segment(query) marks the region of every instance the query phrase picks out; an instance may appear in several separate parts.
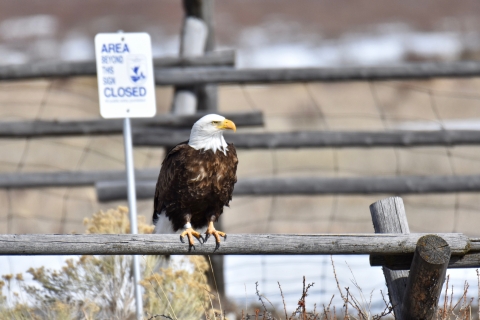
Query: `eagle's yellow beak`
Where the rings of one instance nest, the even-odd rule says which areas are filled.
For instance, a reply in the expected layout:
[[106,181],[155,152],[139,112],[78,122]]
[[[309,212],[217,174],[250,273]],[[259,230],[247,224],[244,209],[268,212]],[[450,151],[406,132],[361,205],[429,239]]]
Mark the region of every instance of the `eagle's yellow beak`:
[[219,126],[220,129],[229,129],[234,131],[235,133],[236,129],[236,125],[230,120],[226,119],[222,121]]

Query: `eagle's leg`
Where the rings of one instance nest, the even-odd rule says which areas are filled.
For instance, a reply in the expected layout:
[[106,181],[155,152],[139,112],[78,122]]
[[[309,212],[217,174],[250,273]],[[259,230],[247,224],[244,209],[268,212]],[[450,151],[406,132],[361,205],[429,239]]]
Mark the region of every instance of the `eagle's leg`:
[[190,222],[187,222],[184,227],[184,231],[180,234],[180,240],[183,244],[185,235],[187,235],[189,242],[189,249],[194,248],[195,250],[194,242],[194,238],[196,238],[201,244],[205,241],[204,240],[201,234],[193,229],[191,226]]
[[220,246],[220,237],[224,237],[225,241],[227,238],[227,234],[221,231],[216,230],[213,223],[213,219],[215,219],[215,216],[211,216],[214,218],[211,220],[210,220],[206,231],[205,233],[205,237],[204,244],[212,234],[215,237],[216,241],[216,246],[215,250],[217,250]]

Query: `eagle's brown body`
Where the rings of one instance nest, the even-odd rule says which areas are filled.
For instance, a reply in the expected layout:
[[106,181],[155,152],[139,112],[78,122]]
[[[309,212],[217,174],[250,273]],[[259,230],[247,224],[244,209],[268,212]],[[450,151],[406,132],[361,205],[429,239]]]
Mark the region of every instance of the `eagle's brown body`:
[[196,150],[185,142],[178,145],[169,152],[163,162],[156,186],[153,217],[154,223],[158,219],[160,214],[166,214],[171,223],[174,231],[181,229],[189,220],[193,228],[201,228],[206,226],[215,216],[215,222],[223,212],[223,207],[228,206],[232,196],[234,185],[237,181],[236,172],[238,161],[234,144],[228,144],[226,155],[218,149],[214,154],[212,150]]

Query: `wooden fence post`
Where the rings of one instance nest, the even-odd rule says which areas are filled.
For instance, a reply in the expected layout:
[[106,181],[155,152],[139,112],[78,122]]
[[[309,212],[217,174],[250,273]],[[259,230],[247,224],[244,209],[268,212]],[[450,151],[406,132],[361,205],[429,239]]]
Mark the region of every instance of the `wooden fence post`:
[[[214,0],[183,0],[184,11],[187,17],[194,17],[199,19],[205,23],[207,31],[207,36],[204,45],[202,54],[214,51],[215,45],[214,22]],[[197,99],[197,110],[199,111],[216,112],[218,108],[217,105],[217,84],[207,84],[205,85],[201,85],[195,86],[196,97]]]
[[[180,57],[189,57],[203,55],[207,52],[213,51],[214,47],[213,8],[213,0],[184,0],[183,5],[185,13],[185,19],[182,30],[180,48]],[[182,114],[189,113],[194,113],[197,111],[211,111],[213,112],[217,110],[217,86],[212,84],[176,87],[175,91],[175,95],[172,108],[174,113]]]
[[[370,205],[370,209],[375,232],[376,233],[401,233],[406,234],[410,234],[403,201],[400,197],[391,197],[376,202]],[[386,281],[391,304],[394,308],[395,316],[397,320],[403,320],[401,313],[401,307],[407,282],[408,271],[399,270],[397,271],[388,269],[387,267],[383,267],[383,270]]]
[[444,281],[445,281],[446,272],[450,258],[451,250],[447,242],[441,237],[432,234],[423,236],[418,240],[413,260],[411,266],[402,307],[402,317],[404,320],[417,319],[423,319],[427,320],[435,318],[439,299]]
[[[203,55],[206,40],[208,31],[206,25],[203,20],[193,17],[186,16],[183,26],[181,35],[180,52],[180,57],[190,57]],[[172,112],[175,114],[196,114],[198,101],[194,86],[180,86],[175,88],[175,93],[172,106]]]

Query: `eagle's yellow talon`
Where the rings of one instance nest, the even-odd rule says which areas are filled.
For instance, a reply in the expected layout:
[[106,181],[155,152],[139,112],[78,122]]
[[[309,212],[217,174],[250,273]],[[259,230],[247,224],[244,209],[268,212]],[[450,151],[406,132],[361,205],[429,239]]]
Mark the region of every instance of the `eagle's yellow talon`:
[[202,244],[203,237],[202,236],[199,232],[196,231],[191,228],[188,228],[180,234],[180,239],[183,243],[183,237],[184,239],[185,235],[188,237],[189,243],[190,246],[194,246],[194,238],[198,238],[196,239]]
[[212,234],[215,238],[216,242],[216,250],[219,248],[221,239],[220,238],[220,237],[224,237],[225,241],[227,236],[224,232],[216,230],[213,225],[213,222],[210,222],[207,229],[205,233],[206,234],[205,239],[205,243]]

